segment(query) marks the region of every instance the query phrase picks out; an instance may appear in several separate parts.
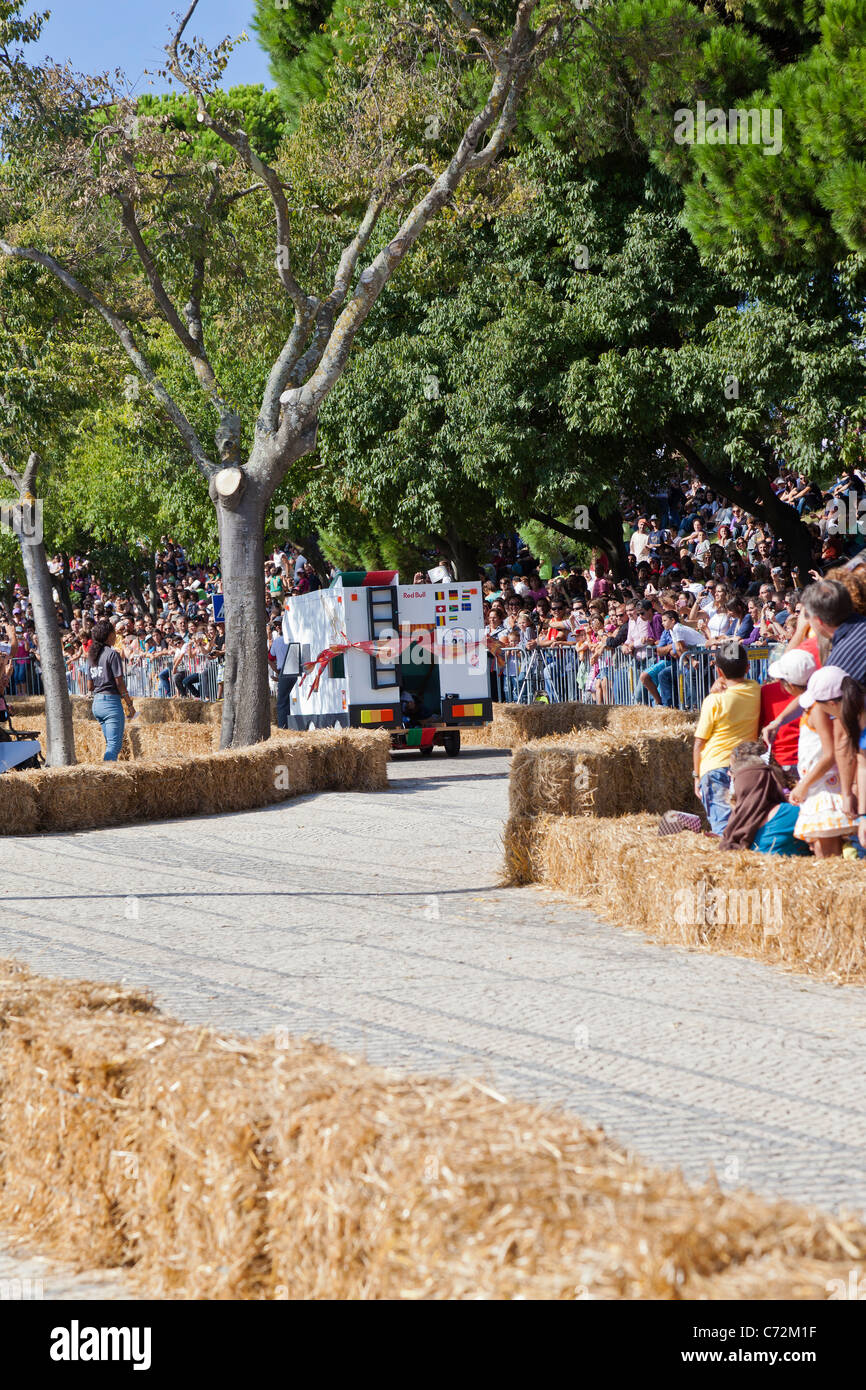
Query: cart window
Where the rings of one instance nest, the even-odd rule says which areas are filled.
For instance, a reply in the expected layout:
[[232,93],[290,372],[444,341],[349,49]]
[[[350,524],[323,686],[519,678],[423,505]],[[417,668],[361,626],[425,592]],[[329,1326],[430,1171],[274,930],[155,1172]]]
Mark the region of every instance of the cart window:
[[344,654],[339,654],[333,658],[329,664],[328,671],[329,677],[333,679],[341,679],[345,677],[345,658]]

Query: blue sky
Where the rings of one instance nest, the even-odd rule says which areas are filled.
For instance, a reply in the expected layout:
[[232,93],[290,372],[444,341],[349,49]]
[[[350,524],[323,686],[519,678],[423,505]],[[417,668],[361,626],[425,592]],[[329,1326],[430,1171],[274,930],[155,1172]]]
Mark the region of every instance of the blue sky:
[[[161,66],[174,12],[185,12],[190,0],[43,0],[28,7],[28,14],[51,10],[51,19],[45,24],[39,47],[29,52],[40,59],[47,54],[58,61],[69,60],[81,72],[97,72],[122,68],[137,92],[169,89],[155,76],[151,79],[143,76],[145,68],[154,71]],[[224,77],[224,86],[260,82],[271,87],[266,57],[249,25],[254,8],[253,0],[201,0],[185,36],[193,34],[203,37],[212,45],[228,35],[236,36],[246,29],[250,40],[240,45],[231,58]]]

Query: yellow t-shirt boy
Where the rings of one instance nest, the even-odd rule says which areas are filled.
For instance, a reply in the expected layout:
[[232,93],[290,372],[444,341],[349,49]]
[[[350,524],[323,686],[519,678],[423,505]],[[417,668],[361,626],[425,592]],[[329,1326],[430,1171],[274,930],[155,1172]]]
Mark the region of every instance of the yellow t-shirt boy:
[[732,750],[741,742],[754,740],[758,737],[760,718],[760,686],[755,680],[748,679],[729,683],[724,690],[706,697],[702,703],[695,738],[705,740],[700,759],[700,777],[714,770],[729,767]]

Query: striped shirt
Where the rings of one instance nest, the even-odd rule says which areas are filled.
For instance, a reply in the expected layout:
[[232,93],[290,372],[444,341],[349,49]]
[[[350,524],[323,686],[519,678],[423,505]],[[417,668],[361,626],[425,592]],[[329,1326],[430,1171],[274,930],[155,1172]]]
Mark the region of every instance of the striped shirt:
[[835,631],[827,664],[840,667],[849,675],[862,682],[866,679],[866,616],[858,616],[841,624]]

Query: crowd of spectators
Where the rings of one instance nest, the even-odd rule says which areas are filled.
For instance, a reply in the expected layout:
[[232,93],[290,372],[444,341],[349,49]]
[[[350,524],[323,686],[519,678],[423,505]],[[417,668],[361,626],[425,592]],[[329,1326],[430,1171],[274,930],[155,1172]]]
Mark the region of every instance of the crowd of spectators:
[[[714,832],[731,848],[758,841],[757,811],[776,826],[766,843],[780,853],[810,847],[819,857],[839,853],[854,836],[866,847],[861,811],[866,811],[865,714],[866,668],[866,542],[857,522],[866,507],[866,478],[856,470],[842,475],[823,493],[802,476],[782,472],[773,484],[777,495],[797,508],[811,536],[812,561],[806,573],[791,563],[784,542],[740,506],[730,505],[692,479],[679,480],[645,509],[622,505],[629,522],[626,563],[614,579],[608,555],[596,550],[588,564],[562,560],[546,580],[528,546],[516,534],[499,539],[479,572],[494,686],[504,699],[575,699],[617,703],[637,702],[700,709],[695,744],[695,786]],[[77,672],[86,671],[94,626],[109,618],[130,689],[139,694],[217,697],[221,692],[225,637],[219,605],[222,588],[218,566],[193,564],[180,544],[164,536],[154,558],[151,584],[142,579],[136,596],[100,583],[85,556],[50,563],[71,689]],[[276,548],[264,565],[262,597],[268,620],[268,654],[275,686],[279,669],[281,625],[293,598],[329,583],[333,570],[319,573],[300,548]],[[39,692],[38,643],[28,595],[16,588],[0,648],[5,683],[13,693]],[[449,582],[456,575],[442,555],[414,581]]]
[[515,537],[500,548],[486,568],[485,613],[488,636],[506,652],[516,649],[518,655],[498,662],[520,699],[556,697],[567,673],[569,691],[577,685],[583,698],[624,703],[631,699],[694,706],[700,701],[715,648],[734,639],[747,648],[774,651],[793,640],[800,616],[800,597],[807,584],[862,553],[865,536],[853,521],[860,515],[866,532],[866,481],[859,471],[840,475],[823,494],[802,477],[782,472],[773,483],[777,496],[796,505],[811,537],[812,561],[806,573],[790,561],[785,544],[766,525],[736,505],[727,505],[693,478],[677,481],[645,511],[624,505],[623,512],[632,519],[625,568],[614,581],[608,556],[596,551],[589,566],[562,562],[549,580],[543,581],[529,551]]
[[[181,545],[165,535],[154,557],[154,584],[141,576],[138,598],[100,580],[86,556],[72,556],[66,569],[59,554],[48,563],[55,582],[56,609],[71,691],[85,693],[88,653],[95,623],[110,618],[115,634],[114,647],[122,658],[130,689],[139,695],[219,698],[222,690],[226,627],[213,602],[223,593],[218,565],[192,563]],[[38,642],[30,599],[21,585],[15,585],[0,646],[7,648],[9,694],[41,694]],[[279,622],[286,601],[294,594],[308,592],[322,583],[311,564],[297,548],[275,551],[266,563],[263,578],[263,597],[271,622]]]

